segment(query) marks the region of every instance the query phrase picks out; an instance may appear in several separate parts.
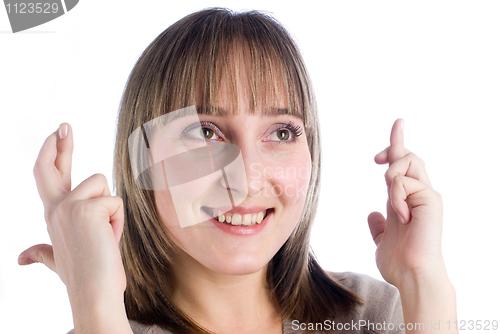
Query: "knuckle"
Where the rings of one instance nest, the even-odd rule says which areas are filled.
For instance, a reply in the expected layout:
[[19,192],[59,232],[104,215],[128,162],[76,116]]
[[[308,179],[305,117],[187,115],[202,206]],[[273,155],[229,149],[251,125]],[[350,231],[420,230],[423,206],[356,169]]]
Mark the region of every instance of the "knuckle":
[[108,188],[108,183],[107,179],[105,175],[100,173],[95,173],[97,174],[93,174],[88,180],[94,184],[94,186],[102,188]]
[[413,165],[413,163],[419,164],[423,167],[425,167],[425,163],[422,158],[421,158],[417,155],[414,153],[410,153],[409,156],[410,161]]
[[44,215],[45,217],[46,222],[48,226],[54,225],[56,222],[61,220],[61,218],[64,214],[63,212],[64,208],[63,201],[56,206],[55,207],[51,206],[46,207]]
[[39,168],[39,164],[37,160],[37,163],[36,161],[33,167],[33,173],[36,179],[39,176],[40,172]]
[[384,177],[387,183],[391,182],[392,180],[392,173],[390,169],[389,169],[385,172]]
[[410,161],[413,163],[422,163],[420,164],[425,165],[423,161],[419,156],[412,152],[408,154]]
[[393,177],[393,184],[400,185],[404,184],[403,183],[404,177],[401,175],[398,174]]
[[119,196],[114,196],[114,198],[118,201],[119,205],[123,207],[124,203],[122,198]]
[[90,208],[89,209],[89,205],[88,201],[80,201],[76,203],[75,204],[72,209],[72,216],[79,216],[77,217],[85,216],[88,212]]
[[37,179],[41,179],[43,176],[43,168],[42,163],[38,160],[37,160],[34,165],[33,168],[33,174],[36,180]]
[[419,159],[419,158],[415,153],[411,152],[406,155],[407,159],[409,159],[411,161],[418,161]]
[[44,218],[47,224],[49,224],[52,220],[53,213],[53,209],[51,208],[46,208],[44,214]]
[[72,211],[71,215],[73,220],[94,221],[97,216],[100,212],[99,207],[100,209],[99,201],[87,200],[76,203]]
[[438,201],[442,202],[442,195],[438,192],[435,190],[433,190],[435,196]]
[[92,179],[98,182],[106,182],[107,184],[107,180],[104,174],[100,173],[96,173],[91,176]]

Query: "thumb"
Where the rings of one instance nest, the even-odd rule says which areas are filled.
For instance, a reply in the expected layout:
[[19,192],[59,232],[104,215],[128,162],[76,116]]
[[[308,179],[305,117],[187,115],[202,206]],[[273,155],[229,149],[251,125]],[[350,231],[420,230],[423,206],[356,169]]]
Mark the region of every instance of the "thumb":
[[52,246],[47,244],[39,244],[31,247],[22,252],[19,256],[18,261],[18,265],[28,265],[34,263],[42,263],[46,265],[50,269],[56,273],[56,268],[54,259],[53,250]]
[[377,247],[380,242],[384,233],[386,224],[386,220],[382,214],[378,212],[373,212],[369,214],[368,219],[368,223],[372,237]]

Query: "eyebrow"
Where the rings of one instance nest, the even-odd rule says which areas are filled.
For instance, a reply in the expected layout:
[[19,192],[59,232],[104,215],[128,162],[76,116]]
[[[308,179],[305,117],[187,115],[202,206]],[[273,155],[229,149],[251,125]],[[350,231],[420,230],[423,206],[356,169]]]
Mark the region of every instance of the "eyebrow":
[[[259,113],[255,113],[255,114],[267,117],[274,117],[282,115],[287,115],[292,116],[301,120],[303,119],[299,112],[286,108],[282,108],[270,107],[272,108],[267,108],[263,110],[263,111]],[[198,114],[207,114],[217,116],[230,116],[234,113],[232,113],[223,108],[217,107],[196,107]]]

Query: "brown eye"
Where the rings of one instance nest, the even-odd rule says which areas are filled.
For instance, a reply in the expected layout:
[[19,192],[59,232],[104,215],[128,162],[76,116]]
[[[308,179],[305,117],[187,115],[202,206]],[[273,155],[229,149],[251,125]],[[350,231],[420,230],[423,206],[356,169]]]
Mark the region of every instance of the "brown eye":
[[205,128],[201,128],[201,134],[204,139],[211,139],[214,135],[214,131],[212,129],[204,127]]
[[279,140],[284,141],[288,140],[290,137],[290,133],[289,131],[284,129],[281,129],[276,132],[278,133],[276,133]]

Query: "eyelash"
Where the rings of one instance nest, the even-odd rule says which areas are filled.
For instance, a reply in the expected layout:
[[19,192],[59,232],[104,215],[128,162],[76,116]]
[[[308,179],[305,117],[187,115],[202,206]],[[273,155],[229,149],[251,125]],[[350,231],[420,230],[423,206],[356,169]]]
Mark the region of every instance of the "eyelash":
[[[218,137],[222,137],[220,129],[212,123],[204,121],[200,121],[202,122],[192,124],[185,128],[182,133],[181,136],[182,138],[186,138],[203,142],[207,141],[205,140],[207,139],[197,138],[189,135],[189,131],[190,132],[194,129],[200,128],[198,129],[208,128],[214,131],[214,132]],[[212,141],[214,140],[210,140],[208,141]]]
[[[184,129],[181,135],[183,139],[184,138],[188,138],[194,140],[206,142],[206,139],[197,138],[189,135],[192,130],[198,128],[209,128],[219,137],[223,137],[219,128],[214,124],[210,122],[203,121],[201,122],[192,124]],[[292,134],[292,138],[288,140],[282,141],[277,141],[278,144],[288,144],[296,142],[297,138],[302,135],[302,130],[299,125],[295,125],[291,122],[287,122],[289,123],[285,123],[277,125],[270,134],[272,134],[280,130],[284,129],[288,130]]]
[[283,124],[279,124],[271,133],[272,134],[280,130],[284,129],[288,130],[292,134],[292,138],[288,140],[282,141],[277,141],[278,144],[288,144],[296,142],[298,137],[302,136],[302,131],[300,126],[298,125],[293,125],[292,122],[288,122],[290,123]]

